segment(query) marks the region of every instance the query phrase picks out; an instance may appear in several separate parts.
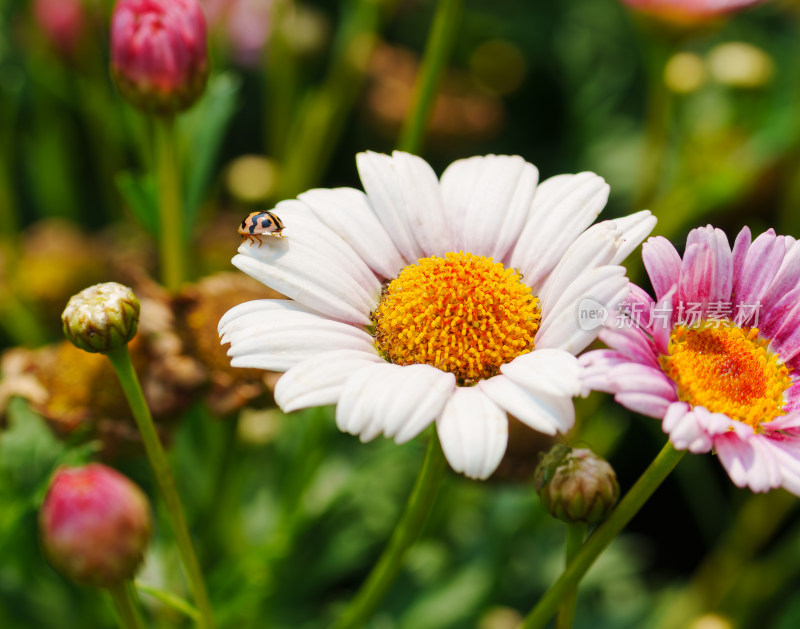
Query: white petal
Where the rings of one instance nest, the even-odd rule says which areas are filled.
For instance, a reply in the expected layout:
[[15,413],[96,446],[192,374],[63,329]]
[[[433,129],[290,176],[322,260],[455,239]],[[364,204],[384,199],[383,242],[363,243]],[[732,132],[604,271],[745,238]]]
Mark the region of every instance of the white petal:
[[629,254],[652,230],[656,223],[656,219],[649,211],[645,210],[623,218],[599,222],[583,232],[565,253],[545,282],[540,292],[540,296],[543,300],[562,293],[571,282],[580,274],[597,267],[608,265],[619,265]]
[[232,343],[227,354],[232,357],[231,365],[237,367],[250,367],[284,372],[299,362],[322,352],[341,349],[353,349],[368,353],[375,353],[374,341],[371,336],[360,328],[324,317],[295,302],[284,300],[256,300],[239,305],[227,312],[220,322],[219,329],[223,343]]
[[609,264],[619,264],[625,260],[643,241],[653,230],[657,222],[656,217],[648,210],[643,210],[633,214],[608,221],[616,225],[620,235],[616,244],[616,256],[610,260]]
[[480,253],[501,262],[516,241],[530,211],[538,179],[538,169],[518,156],[504,156],[488,155],[459,160],[450,165],[443,174],[441,181],[443,199],[454,240],[453,249]]
[[429,165],[419,157],[396,151],[391,157],[371,152],[357,154],[357,166],[365,190],[378,217],[407,261],[416,262],[418,258],[447,252],[452,241],[449,235],[438,179]]
[[446,405],[437,422],[437,431],[445,455],[450,465],[455,471],[463,473],[470,478],[485,479],[493,473],[501,461],[506,449],[508,437],[508,422],[506,414],[480,390],[475,387],[458,387]]
[[246,273],[281,293],[311,308],[340,320],[366,325],[370,323],[369,314],[376,304],[381,290],[380,281],[348,244],[316,218],[306,206],[297,200],[279,204],[275,210],[285,224],[284,238],[265,238],[262,247],[245,242],[239,248],[239,254],[233,258],[233,264]]
[[530,213],[510,257],[510,266],[520,269],[526,283],[534,288],[538,288],[576,238],[595,220],[606,203],[609,187],[601,177],[589,172],[574,175],[559,175],[542,182],[537,189]]
[[532,352],[519,356],[509,363],[500,367],[502,373],[518,384],[530,390],[558,396],[577,396],[580,391],[579,375],[580,371],[577,358],[569,352],[559,349],[537,349]]
[[527,390],[505,376],[500,375],[479,382],[477,387],[499,406],[533,429],[544,434],[553,435],[558,432],[565,433],[573,426],[575,417],[574,407],[571,396],[553,395],[540,392]]
[[[407,399],[414,400],[412,413],[402,412],[386,413],[384,431],[387,437],[394,437],[395,443],[403,443],[415,437],[440,415],[447,401],[455,391],[456,381],[453,375],[425,365],[412,365],[405,368],[401,378],[393,384],[393,390]],[[399,412],[399,405],[395,407]]]
[[616,239],[617,233],[615,228],[606,222],[601,222],[593,226],[582,234],[565,253],[557,265],[546,279],[539,293],[542,303],[555,304],[559,298],[582,273],[600,266],[608,265],[615,254],[614,244]]
[[542,302],[542,324],[535,338],[536,348],[559,348],[574,354],[579,353],[596,338],[601,328],[593,324],[581,326],[581,320],[578,315],[581,302],[588,298],[606,310],[610,317],[627,294],[628,284],[623,267],[613,266],[604,266],[590,271],[579,276],[554,303]]
[[360,435],[361,441],[368,441],[383,433],[388,437],[395,437],[396,442],[401,443],[415,437],[439,415],[455,387],[455,376],[426,365],[399,366],[385,363],[368,366],[357,372],[346,382],[336,409],[336,421],[340,429],[346,432]]
[[317,189],[306,192],[298,196],[322,222],[346,241],[369,266],[374,271],[383,278],[394,278],[406,263],[376,215],[365,194],[361,191],[349,188],[330,189]]
[[299,409],[337,403],[346,382],[356,371],[371,364],[384,362],[377,352],[369,353],[357,350],[336,350],[318,354],[300,362],[290,369],[278,380],[274,393],[275,401],[282,410],[288,413]]

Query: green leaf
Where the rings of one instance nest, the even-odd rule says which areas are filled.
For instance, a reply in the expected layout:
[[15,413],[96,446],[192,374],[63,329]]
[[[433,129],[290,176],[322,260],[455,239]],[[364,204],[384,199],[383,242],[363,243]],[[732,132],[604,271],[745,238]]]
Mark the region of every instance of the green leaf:
[[136,174],[130,171],[123,171],[116,176],[115,182],[125,202],[138,222],[152,235],[156,237],[159,231],[158,200],[158,192],[156,180],[152,174]]
[[19,496],[31,499],[37,504],[46,489],[52,471],[65,451],[65,445],[55,437],[43,418],[33,411],[26,400],[19,398],[13,398],[8,407],[9,428],[3,432],[0,444],[0,478],[11,481],[11,485]]
[[184,599],[172,593],[147,584],[139,580],[135,580],[135,587],[141,592],[148,594],[164,604],[180,612],[198,622],[200,616],[196,608]]
[[427,588],[407,609],[400,626],[404,628],[425,629],[434,629],[442,627],[462,626],[481,607],[491,591],[493,584],[490,566],[478,564],[467,566],[453,574],[451,578],[446,579],[437,586]]
[[185,166],[185,184],[184,195],[185,219],[184,224],[188,231],[194,223],[200,206],[207,192],[225,132],[231,119],[237,108],[237,99],[241,84],[240,78],[233,73],[223,73],[213,77],[209,83],[205,94],[199,103],[179,120],[178,129],[183,145],[187,148]]

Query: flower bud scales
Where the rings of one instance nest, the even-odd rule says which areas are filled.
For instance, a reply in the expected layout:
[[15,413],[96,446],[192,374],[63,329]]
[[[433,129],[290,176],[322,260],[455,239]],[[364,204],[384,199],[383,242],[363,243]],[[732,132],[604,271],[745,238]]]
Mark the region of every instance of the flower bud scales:
[[62,314],[63,331],[66,337],[79,348],[89,352],[109,352],[126,344],[136,335],[140,310],[140,304],[130,288],[116,282],[109,282],[89,287],[71,298]]
[[596,523],[602,521],[616,504],[620,491],[614,470],[606,461],[587,449],[574,449],[562,444],[557,444],[542,459],[535,473],[534,485],[544,506],[553,517],[568,522]]

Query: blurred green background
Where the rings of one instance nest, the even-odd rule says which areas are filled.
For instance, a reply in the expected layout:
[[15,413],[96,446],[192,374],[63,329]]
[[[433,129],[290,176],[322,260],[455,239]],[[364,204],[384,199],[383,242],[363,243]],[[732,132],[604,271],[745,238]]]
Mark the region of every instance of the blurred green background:
[[[219,315],[232,305],[269,292],[264,287],[214,282],[238,247],[237,223],[247,214],[312,187],[358,186],[354,155],[361,150],[391,151],[407,112],[435,6],[431,0],[238,1],[252,12],[245,38],[223,2],[208,2],[213,68],[205,98],[178,121],[184,166],[185,236],[191,246],[193,283],[175,297],[159,287],[149,121],[118,97],[108,75],[108,0],[76,0],[81,18],[68,29],[45,20],[46,2],[3,0],[0,6],[0,347],[4,349],[0,395],[0,628],[59,629],[115,627],[112,605],[100,592],[71,584],[53,571],[41,556],[36,533],[37,510],[54,466],[101,457],[156,494],[118,394],[100,395],[110,376],[101,365],[60,346],[60,312],[71,294],[97,281],[118,280],[134,285],[154,323],[143,330],[136,366],[153,377],[152,394],[222,627],[325,627],[356,591],[392,531],[422,459],[424,438],[399,447],[382,438],[367,444],[337,432],[330,407],[283,416],[270,401],[270,376],[230,373],[214,333]],[[649,207],[660,219],[655,231],[682,247],[688,229],[711,221],[732,236],[744,225],[800,237],[800,3],[775,0],[710,24],[680,29],[637,16],[616,0],[539,1],[465,0],[450,61],[421,151],[439,173],[455,158],[491,153],[519,154],[539,167],[542,179],[562,172],[596,171],[612,185],[605,218]],[[688,457],[591,571],[581,587],[575,628],[600,629],[691,627],[800,627],[800,524],[794,498],[780,491],[759,497],[735,488],[711,455]],[[518,427],[507,458],[495,478],[482,484],[449,474],[424,535],[370,627],[378,629],[512,628],[562,570],[564,529],[542,511],[529,480],[542,442]],[[635,481],[665,440],[656,421],[631,415],[601,394],[578,402],[579,424],[568,441],[588,444],[613,463],[624,491]],[[157,536],[139,579],[150,586],[187,595],[167,522],[159,513]],[[142,593],[153,627],[190,626],[185,617]],[[635,254],[629,264],[632,278],[645,281]]]

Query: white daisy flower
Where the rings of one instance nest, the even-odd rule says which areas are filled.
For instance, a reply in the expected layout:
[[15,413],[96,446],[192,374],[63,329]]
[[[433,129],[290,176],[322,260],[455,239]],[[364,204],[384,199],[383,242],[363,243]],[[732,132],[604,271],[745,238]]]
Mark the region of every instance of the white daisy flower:
[[506,451],[509,413],[540,433],[566,433],[574,423],[573,397],[581,392],[577,354],[596,338],[600,326],[579,325],[578,306],[587,297],[611,310],[627,295],[627,280],[620,262],[650,233],[656,222],[648,211],[590,226],[606,204],[609,188],[602,178],[590,172],[553,177],[539,184],[537,168],[518,156],[473,157],[452,163],[439,180],[425,160],[399,151],[390,156],[368,152],[357,155],[358,170],[366,192],[348,188],[310,190],[295,200],[280,202],[273,211],[285,225],[280,239],[264,235],[262,243],[244,241],[232,262],[241,270],[292,299],[245,302],[226,313],[218,327],[234,366],[286,372],[275,387],[275,399],[284,412],[335,403],[338,428],[368,441],[381,434],[403,444],[435,422],[446,459],[454,470],[482,480],[496,469]]

